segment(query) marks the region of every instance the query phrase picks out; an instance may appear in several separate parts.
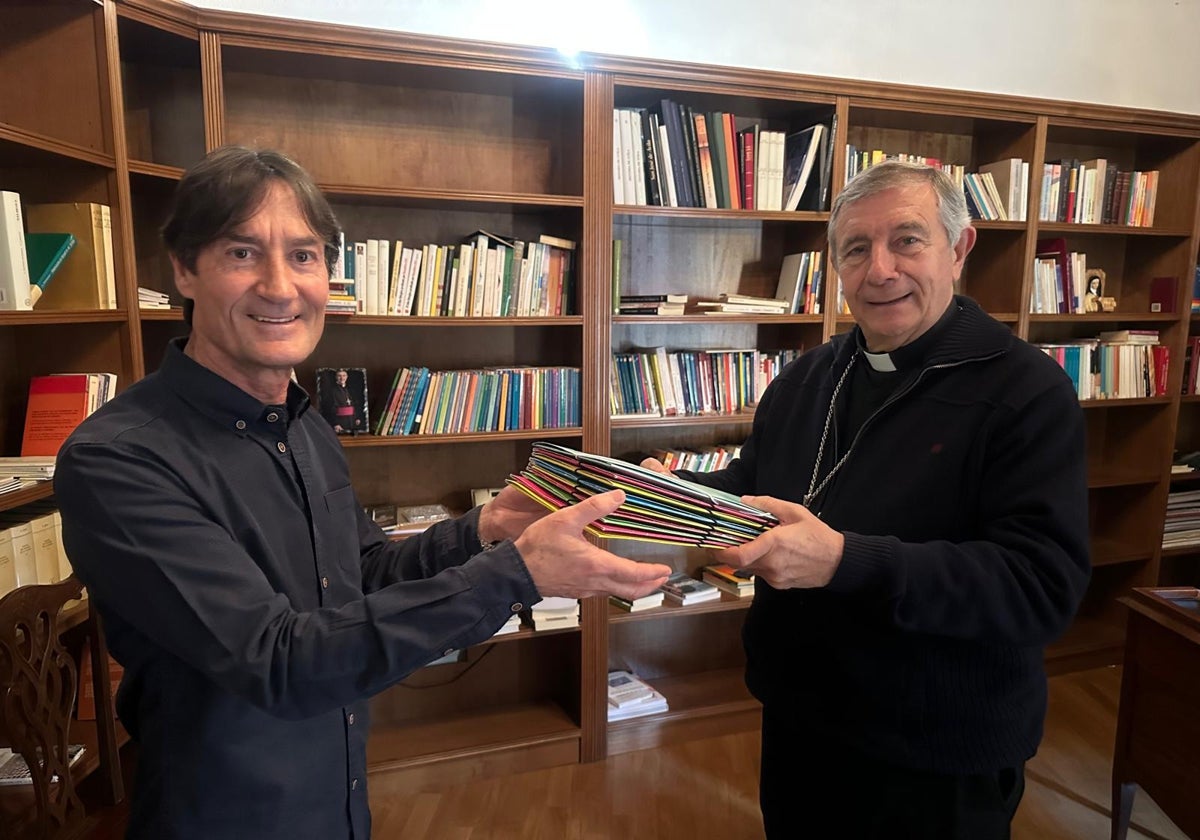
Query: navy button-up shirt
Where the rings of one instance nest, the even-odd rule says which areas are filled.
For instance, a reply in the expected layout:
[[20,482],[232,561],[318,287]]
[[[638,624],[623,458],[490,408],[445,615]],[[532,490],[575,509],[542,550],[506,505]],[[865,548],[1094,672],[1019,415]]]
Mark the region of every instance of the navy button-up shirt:
[[391,542],[364,513],[354,493],[341,444],[298,386],[291,385],[286,406],[267,406],[187,357],[179,340],[173,342],[159,371],[135,384],[80,425],[59,454],[55,484],[69,558],[105,621],[111,650],[126,671],[118,696],[119,716],[140,747],[129,834],[130,838],[323,838],[368,838],[370,831],[366,786],[367,698],[440,655],[487,639],[505,622],[514,603],[535,603],[540,596],[511,541],[481,553],[476,511],[403,542]]

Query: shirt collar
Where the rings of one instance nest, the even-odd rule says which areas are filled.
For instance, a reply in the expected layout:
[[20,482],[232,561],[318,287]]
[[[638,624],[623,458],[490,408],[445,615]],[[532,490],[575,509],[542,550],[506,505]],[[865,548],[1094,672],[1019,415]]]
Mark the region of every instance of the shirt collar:
[[[183,401],[224,428],[243,435],[253,424],[278,422],[280,418],[271,419],[270,414],[279,412],[280,406],[264,404],[185,354],[186,337],[171,339],[158,373]],[[289,382],[285,409],[287,422],[299,418],[309,407],[309,396],[296,382]]]
[[957,299],[952,300],[946,311],[932,327],[912,341],[887,353],[872,353],[867,350],[861,329],[856,329],[856,341],[858,347],[873,370],[881,372],[889,372],[910,370],[920,366],[938,343],[939,339],[960,309]]

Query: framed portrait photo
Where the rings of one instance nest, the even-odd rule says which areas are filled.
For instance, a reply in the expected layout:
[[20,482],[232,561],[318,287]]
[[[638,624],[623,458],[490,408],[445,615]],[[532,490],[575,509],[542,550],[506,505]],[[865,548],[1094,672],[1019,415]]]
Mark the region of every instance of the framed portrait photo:
[[369,426],[366,368],[341,367],[337,368],[319,368],[316,373],[317,381],[317,402],[319,410],[337,434],[367,434]]

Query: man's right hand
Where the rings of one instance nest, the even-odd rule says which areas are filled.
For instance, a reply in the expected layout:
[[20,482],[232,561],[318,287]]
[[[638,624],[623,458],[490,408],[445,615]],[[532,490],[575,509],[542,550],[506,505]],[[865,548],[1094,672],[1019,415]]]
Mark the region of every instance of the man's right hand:
[[640,464],[641,468],[657,473],[667,475],[671,475],[672,471],[668,469],[662,462],[655,458],[651,457],[646,457]]
[[589,523],[615,511],[624,502],[624,492],[615,490],[594,496],[577,504],[552,513],[532,524],[516,539],[515,543],[541,595],[577,598],[613,594],[630,600],[651,593],[663,584],[673,569],[664,565],[637,562],[619,557],[590,543],[583,534],[583,528]]

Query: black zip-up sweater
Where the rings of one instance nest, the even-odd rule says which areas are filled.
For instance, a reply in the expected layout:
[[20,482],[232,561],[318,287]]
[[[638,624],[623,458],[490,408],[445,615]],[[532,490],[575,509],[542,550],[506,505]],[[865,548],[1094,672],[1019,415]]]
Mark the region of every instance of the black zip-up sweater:
[[[1047,702],[1042,648],[1068,628],[1089,580],[1086,462],[1083,415],[1068,377],[1053,361],[984,313],[972,300],[962,297],[913,376],[862,423],[845,464],[810,507],[845,537],[844,555],[830,584],[820,589],[778,591],[759,580],[744,630],[748,684],[759,700],[792,708],[798,720],[895,766],[949,773],[983,772],[1021,763],[1037,752]],[[758,405],[753,430],[738,460],[715,474],[679,473],[682,477],[739,494],[767,495],[799,503],[808,487],[833,387],[859,345],[858,329],[804,354],[777,376]],[[819,474],[822,479],[847,444],[827,445]]]

